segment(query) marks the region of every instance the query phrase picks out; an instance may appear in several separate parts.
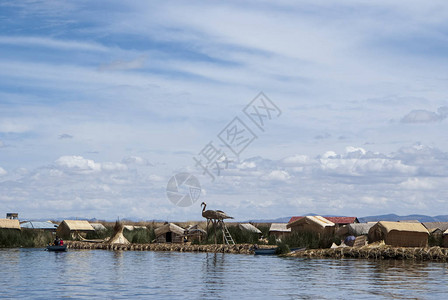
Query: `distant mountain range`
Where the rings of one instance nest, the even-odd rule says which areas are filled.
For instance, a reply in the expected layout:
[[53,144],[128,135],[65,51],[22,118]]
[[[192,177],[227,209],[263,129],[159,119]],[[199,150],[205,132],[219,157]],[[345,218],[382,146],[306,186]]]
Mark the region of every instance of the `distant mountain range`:
[[413,220],[417,220],[421,222],[448,222],[448,215],[440,215],[432,217],[431,216],[421,215],[416,214],[404,216],[399,216],[395,214],[385,214],[387,215],[370,216],[359,218],[357,219],[361,222],[366,222],[387,221],[400,221]]
[[[448,215],[440,215],[432,217],[431,216],[414,214],[413,215],[401,216],[394,214],[386,214],[384,215],[369,216],[363,217],[358,217],[359,222],[363,223],[366,222],[389,221],[400,221],[413,220],[417,220],[421,222],[448,222]],[[250,222],[259,223],[287,223],[291,217],[282,217],[275,219],[268,219],[250,220]],[[313,213],[309,213],[307,214],[303,214],[309,216],[314,215],[318,215]],[[336,215],[326,215],[333,217]]]

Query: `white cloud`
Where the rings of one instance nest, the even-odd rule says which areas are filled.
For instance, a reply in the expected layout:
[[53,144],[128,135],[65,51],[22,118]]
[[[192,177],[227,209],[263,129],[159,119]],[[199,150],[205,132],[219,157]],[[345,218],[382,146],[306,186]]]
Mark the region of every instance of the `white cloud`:
[[92,160],[86,159],[81,156],[63,156],[59,158],[55,161],[57,165],[68,169],[72,169],[76,171],[92,171],[97,172],[101,170],[101,164],[96,163]]
[[417,190],[424,190],[433,189],[434,185],[430,178],[419,178],[411,177],[413,178],[409,178],[405,181],[400,184],[401,187],[406,189]]
[[1,167],[0,168],[0,176],[3,176],[7,174],[7,171],[5,170]]
[[147,160],[141,157],[137,156],[131,156],[123,158],[122,163],[125,164],[129,165],[133,164],[140,165],[151,165]]
[[441,121],[445,119],[447,117],[448,113],[448,107],[446,106],[442,106],[444,107],[439,107],[437,112],[433,112],[425,110],[413,110],[403,117],[401,121],[403,123],[429,123]]
[[105,162],[100,164],[102,170],[107,171],[123,171],[127,170],[127,165],[120,163]]
[[322,156],[323,159],[333,158],[337,158],[339,156],[335,153],[337,152],[332,151],[329,151],[325,152]]
[[288,181],[291,177],[288,173],[288,172],[281,170],[273,170],[268,174],[261,177],[261,179],[265,181],[284,182]]
[[240,169],[253,169],[257,167],[256,163],[253,161],[245,161],[237,165],[237,168]]
[[288,157],[287,157],[282,160],[283,164],[287,166],[305,165],[310,163],[311,161],[311,159],[306,155],[296,155]]

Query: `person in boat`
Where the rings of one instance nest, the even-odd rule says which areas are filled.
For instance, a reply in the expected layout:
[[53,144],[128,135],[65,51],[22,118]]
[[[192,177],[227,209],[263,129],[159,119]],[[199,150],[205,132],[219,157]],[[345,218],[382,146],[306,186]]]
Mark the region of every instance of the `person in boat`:
[[60,239],[57,235],[54,241],[54,244],[55,246],[59,246],[60,242]]

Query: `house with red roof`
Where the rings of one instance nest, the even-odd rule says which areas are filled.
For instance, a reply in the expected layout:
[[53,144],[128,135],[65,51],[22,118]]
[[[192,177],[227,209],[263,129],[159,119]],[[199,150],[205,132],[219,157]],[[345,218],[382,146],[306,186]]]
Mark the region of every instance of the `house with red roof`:
[[[324,215],[324,218],[333,223],[337,226],[335,227],[341,227],[345,225],[356,223],[359,223],[359,219],[358,221],[357,217],[325,217]],[[288,224],[292,223],[304,217],[302,216],[294,216],[289,220]]]

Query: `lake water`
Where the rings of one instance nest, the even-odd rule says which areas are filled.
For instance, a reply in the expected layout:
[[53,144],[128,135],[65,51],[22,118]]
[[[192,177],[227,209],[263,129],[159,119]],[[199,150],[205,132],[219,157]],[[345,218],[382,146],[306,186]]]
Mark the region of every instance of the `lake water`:
[[209,299],[245,299],[250,298],[271,299],[275,298],[288,299],[339,299],[348,297],[362,299],[446,299],[448,295],[448,263],[391,261],[282,258],[271,256],[260,256],[229,254],[134,251],[73,250],[63,253],[46,252],[41,249],[0,249],[0,297],[11,298],[45,299],[54,298],[100,298]]

